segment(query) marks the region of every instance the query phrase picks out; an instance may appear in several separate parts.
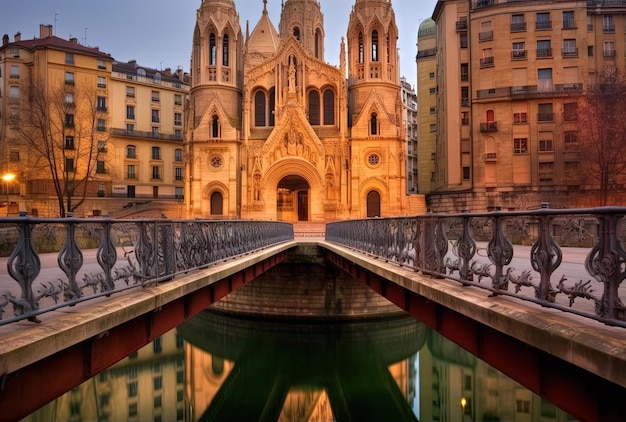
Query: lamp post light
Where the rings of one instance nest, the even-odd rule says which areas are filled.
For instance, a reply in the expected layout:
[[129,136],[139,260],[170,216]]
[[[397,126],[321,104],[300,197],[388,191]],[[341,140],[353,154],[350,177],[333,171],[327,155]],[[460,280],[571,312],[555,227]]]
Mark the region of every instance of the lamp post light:
[[2,180],[5,182],[7,197],[6,203],[7,209],[7,218],[9,215],[9,203],[10,199],[9,194],[9,183],[15,180],[15,175],[11,173],[7,173],[2,176]]

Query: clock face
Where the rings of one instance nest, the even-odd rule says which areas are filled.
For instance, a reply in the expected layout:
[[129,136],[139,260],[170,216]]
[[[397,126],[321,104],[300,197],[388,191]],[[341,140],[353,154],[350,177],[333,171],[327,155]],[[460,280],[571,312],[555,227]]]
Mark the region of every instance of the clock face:
[[209,161],[211,168],[216,170],[221,168],[223,164],[223,160],[221,156],[217,155],[214,155],[210,157]]

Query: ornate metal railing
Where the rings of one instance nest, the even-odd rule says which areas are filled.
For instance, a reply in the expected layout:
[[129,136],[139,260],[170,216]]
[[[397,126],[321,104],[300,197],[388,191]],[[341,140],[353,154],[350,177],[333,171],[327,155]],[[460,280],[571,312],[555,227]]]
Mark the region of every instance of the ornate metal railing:
[[620,296],[626,296],[626,286],[620,287],[626,275],[626,251],[622,243],[626,235],[626,207],[604,207],[595,209],[539,209],[535,211],[446,214],[428,214],[423,216],[402,218],[382,218],[335,222],[327,225],[326,240],[352,248],[431,276],[451,279],[463,284],[489,290],[493,296],[506,295],[597,320],[609,325],[626,327],[626,308]]
[[[6,261],[7,273],[0,272],[0,325],[26,319],[40,323],[37,315],[92,299],[172,279],[180,274],[203,268],[220,261],[294,239],[292,224],[266,221],[154,220],[143,219],[123,220],[107,218],[89,218],[40,219],[23,215],[17,218],[0,218],[0,247],[12,252],[8,258],[0,258]],[[3,318],[13,306],[13,317]],[[44,255],[37,250],[58,250]]]

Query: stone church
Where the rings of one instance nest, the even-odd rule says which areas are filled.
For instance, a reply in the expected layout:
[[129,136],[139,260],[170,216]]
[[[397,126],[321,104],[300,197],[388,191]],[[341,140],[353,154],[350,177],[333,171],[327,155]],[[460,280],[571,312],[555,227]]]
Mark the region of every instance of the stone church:
[[406,196],[406,131],[403,126],[401,93],[397,47],[398,32],[391,0],[354,0],[346,37],[335,41],[340,43],[340,66],[329,65],[325,60],[325,40],[324,17],[318,0],[283,0],[278,31],[269,19],[267,0],[263,0],[261,17],[252,30],[246,25],[244,37],[234,0],[202,0],[194,30],[191,66],[192,79],[187,112],[186,143],[186,203],[188,218],[254,219],[321,222],[339,219],[405,215],[422,199]]

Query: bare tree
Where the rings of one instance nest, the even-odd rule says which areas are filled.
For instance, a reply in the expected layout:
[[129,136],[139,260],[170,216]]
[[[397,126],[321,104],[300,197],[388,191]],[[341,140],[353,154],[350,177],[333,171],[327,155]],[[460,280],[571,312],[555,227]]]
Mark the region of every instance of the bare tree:
[[582,176],[586,177],[588,183],[599,188],[600,194],[600,205],[607,205],[609,193],[626,178],[626,117],[623,112],[626,108],[626,84],[618,76],[615,68],[605,68],[601,75],[601,83],[593,86],[587,94],[579,99],[577,110],[577,141],[580,152]]
[[104,104],[100,104],[95,86],[82,83],[75,85],[64,83],[56,85],[47,85],[41,80],[33,78],[20,86],[21,93],[18,113],[13,116],[12,126],[18,143],[27,158],[28,164],[24,170],[28,179],[39,186],[53,186],[58,202],[59,215],[63,217],[73,212],[83,204],[87,195],[95,191],[94,186],[96,182],[105,180],[104,170],[98,162],[108,140],[106,109]]

